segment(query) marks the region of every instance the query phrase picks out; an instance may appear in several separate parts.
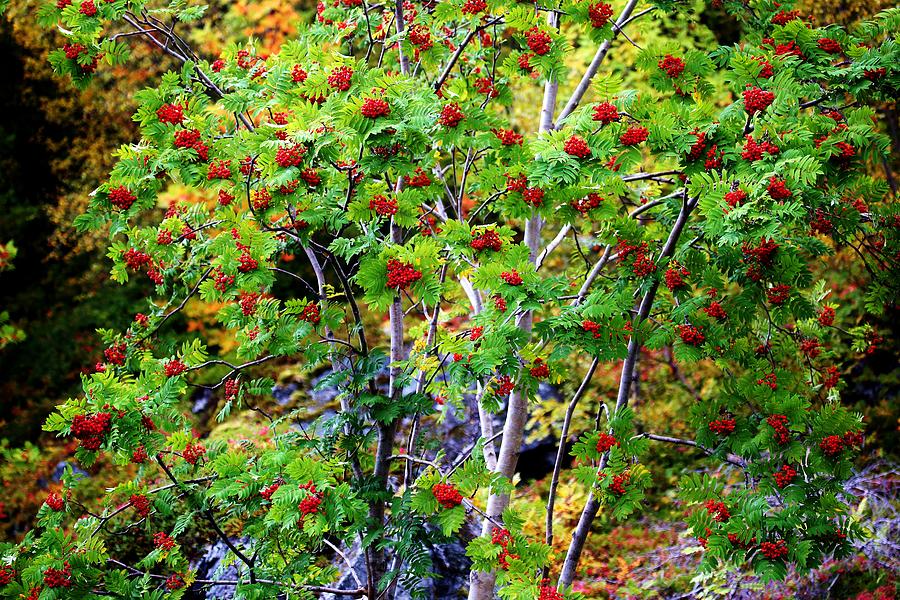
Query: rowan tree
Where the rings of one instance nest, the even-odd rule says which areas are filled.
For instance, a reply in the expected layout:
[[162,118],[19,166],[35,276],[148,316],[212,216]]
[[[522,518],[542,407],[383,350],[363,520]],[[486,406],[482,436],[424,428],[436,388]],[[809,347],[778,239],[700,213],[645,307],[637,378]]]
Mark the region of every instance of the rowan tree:
[[[705,550],[701,568],[752,568],[764,582],[847,553],[864,528],[847,515],[840,493],[864,438],[861,418],[842,407],[835,347],[869,351],[881,341],[877,330],[835,304],[813,266],[832,253],[847,250],[871,273],[864,305],[874,315],[896,303],[900,219],[885,182],[872,169],[889,149],[871,106],[898,94],[897,9],[852,28],[819,27],[772,0],[721,3],[746,26],[740,44],[701,51],[656,45],[641,50],[632,66],[646,73],[650,87],[635,91],[600,73],[634,22],[686,9],[677,2],[608,4],[570,1],[547,5],[475,0],[371,5],[364,0],[320,4],[314,21],[269,55],[249,43],[231,45],[219,56],[200,56],[180,33],[204,18],[200,4],[60,0],[42,7],[38,19],[67,37],[49,61],[81,89],[106,65],[128,65],[128,38],[144,37],[183,66],[135,95],[141,138],[117,151],[118,163],[75,224],[81,231],[107,229],[113,278],[144,280],[149,299],[127,331],[101,330],[105,360],[83,379],[84,394],[62,404],[44,428],[79,441],[78,461],[89,466],[102,451],[121,464],[138,463],[139,475],[111,490],[99,510],[76,503],[65,493],[51,495],[22,544],[2,546],[3,597],[177,597],[198,581],[177,538],[195,521],[205,521],[238,565],[237,597],[308,597],[332,591],[352,548],[361,548],[365,570],[345,596],[387,597],[399,586],[414,589],[433,569],[425,543],[460,535],[467,520],[480,522],[481,535],[466,541],[472,565],[469,598],[571,598],[582,549],[599,510],[621,521],[640,511],[651,476],[642,462],[652,442],[691,446],[742,475],[743,485],[730,485],[707,474],[686,474],[680,489],[689,526]],[[328,372],[317,385],[337,387],[340,410],[303,428],[304,408],[271,418],[267,436],[236,444],[197,439],[177,407],[193,387],[207,387],[223,398],[220,419],[249,408],[274,385],[257,371],[285,359]],[[548,494],[544,539],[526,535],[513,484],[525,429],[542,383],[571,381],[583,361],[589,364],[555,433],[561,442]],[[630,402],[644,355],[666,348],[683,371],[703,364],[718,370],[715,393],[699,394],[688,418],[694,439],[636,430]],[[200,337],[176,349],[159,337],[175,315],[196,299],[214,305],[237,350],[221,355]],[[433,449],[426,423],[475,404],[482,430],[479,442],[455,457]],[[558,485],[569,439],[574,438],[575,475],[589,493],[578,523],[564,534],[553,527]],[[571,417],[600,363],[619,365],[620,386],[591,425],[573,431]],[[133,565],[110,553],[103,540],[122,532],[123,527],[153,540],[155,549]],[[538,131],[519,130],[517,88],[529,85],[542,89]],[[172,183],[191,189],[201,201],[160,206],[159,195]],[[573,64],[574,44],[596,52],[589,65]],[[555,534],[570,537],[567,553],[551,553]],[[154,526],[163,516],[176,518],[170,532]],[[305,256],[303,270],[285,256]]]

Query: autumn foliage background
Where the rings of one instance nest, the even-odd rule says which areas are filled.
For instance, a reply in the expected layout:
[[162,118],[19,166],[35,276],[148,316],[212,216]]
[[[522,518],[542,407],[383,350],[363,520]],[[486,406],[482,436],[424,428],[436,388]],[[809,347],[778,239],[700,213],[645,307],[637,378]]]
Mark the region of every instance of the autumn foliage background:
[[[17,252],[13,269],[0,273],[0,308],[25,336],[0,350],[0,539],[14,541],[25,533],[48,492],[58,489],[60,464],[72,463],[75,442],[41,434],[41,423],[60,401],[78,391],[79,374],[103,359],[96,328],[126,329],[144,292],[141,281],[122,285],[110,281],[105,235],[75,234],[71,221],[86,208],[89,193],[104,181],[113,164],[112,150],[136,138],[133,92],[153,83],[174,64],[140,40],[132,46],[133,55],[127,66],[102,69],[92,86],[80,93],[51,73],[46,54],[60,45],[59,35],[39,27],[29,15],[35,8],[33,1],[11,0],[0,26],[0,79],[5,90],[0,99],[0,243],[14,241]],[[692,542],[686,538],[671,488],[678,474],[693,461],[676,447],[660,447],[648,462],[656,485],[648,494],[652,508],[644,521],[625,525],[601,525],[604,534],[592,537],[583,564],[594,570],[598,597],[627,584],[656,581],[664,574],[671,589],[690,590]],[[866,415],[866,449],[858,464],[873,466],[869,474],[890,510],[899,510],[895,464],[900,460],[900,372],[897,343],[898,315],[896,307],[876,324],[884,340],[872,354],[856,353],[843,357],[844,403]],[[296,31],[296,23],[313,18],[314,5],[274,0],[213,2],[202,27],[190,32],[190,41],[203,56],[215,56],[229,43],[255,37],[263,48],[275,48]],[[679,16],[638,26],[631,36],[639,45],[674,37],[683,48],[734,43],[741,26],[722,11],[697,1],[691,23]],[[900,550],[892,557],[866,557],[827,566],[816,576],[835,579],[834,598],[892,596]],[[662,356],[642,373],[642,396],[655,398],[652,403],[636,400],[642,423],[675,423],[691,399],[674,383],[668,357]],[[259,414],[247,412],[218,425],[214,405],[193,415],[198,434],[224,440],[252,435],[266,426]],[[850,24],[892,4],[889,0],[832,0],[799,7],[823,21]],[[866,274],[845,268],[853,257],[839,253],[831,258],[831,287],[841,303],[856,304]],[[214,307],[198,303],[187,308],[167,334],[176,339],[201,330],[212,345],[217,342]],[[129,476],[128,469],[110,468],[102,459],[90,469],[90,483],[77,491],[87,499]],[[302,399],[311,377],[284,360],[268,367],[269,375]],[[546,433],[540,426],[563,412],[565,402],[551,397],[532,417],[531,438],[538,440]],[[636,51],[626,43],[616,43],[617,58],[608,67],[627,80],[642,76],[625,68]],[[882,128],[900,148],[897,105],[889,103],[879,107]],[[547,487],[546,473],[541,473],[524,487],[533,490],[535,523],[540,522],[540,492]],[[596,395],[615,391],[618,374],[613,370],[595,376]],[[867,168],[889,179],[900,172],[900,158],[895,151],[890,160]],[[567,494],[579,501],[559,509],[574,522],[583,499],[570,489]],[[775,593],[791,597],[806,581],[800,576]],[[535,87],[518,105],[530,108],[541,102]],[[165,196],[190,201],[188,190],[170,187]],[[699,389],[704,385],[702,368],[684,385]],[[288,410],[270,398],[260,402],[268,411]],[[124,553],[147,551],[126,546],[144,542],[122,539]],[[534,114],[531,109],[519,122],[532,131]],[[593,51],[583,48],[581,59]]]

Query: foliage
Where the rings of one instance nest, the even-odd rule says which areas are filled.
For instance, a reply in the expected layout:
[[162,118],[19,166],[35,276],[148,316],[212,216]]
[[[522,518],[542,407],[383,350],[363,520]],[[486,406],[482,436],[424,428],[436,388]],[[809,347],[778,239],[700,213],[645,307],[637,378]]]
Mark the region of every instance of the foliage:
[[[97,187],[75,225],[79,232],[106,231],[112,280],[146,286],[150,299],[126,328],[101,329],[105,358],[46,422],[45,431],[78,439],[77,461],[88,468],[105,457],[118,466],[137,465],[137,476],[113,486],[95,511],[69,499],[79,479],[65,475],[63,494],[48,498],[22,542],[0,547],[7,571],[2,597],[110,594],[121,597],[179,597],[195,578],[178,540],[195,521],[205,521],[239,567],[238,596],[309,597],[335,583],[339,569],[318,559],[326,548],[361,546],[367,575],[351,593],[373,597],[380,589],[413,588],[434,570],[425,544],[460,535],[468,520],[480,520],[482,534],[467,544],[473,568],[469,598],[532,598],[579,597],[572,588],[586,536],[599,512],[618,522],[643,511],[654,477],[643,461],[653,442],[691,446],[743,473],[745,485],[731,486],[709,474],[687,473],[678,487],[689,527],[704,549],[699,569],[747,568],[765,582],[816,568],[866,535],[841,494],[864,436],[862,418],[841,404],[836,352],[875,353],[882,337],[860,314],[882,315],[896,302],[900,220],[886,184],[868,169],[889,151],[871,106],[897,97],[896,8],[852,28],[815,27],[776,3],[724,1],[723,8],[748,24],[742,43],[700,51],[653,43],[633,57],[647,84],[629,89],[622,78],[586,75],[564,106],[563,81],[577,82],[585,68],[570,61],[576,43],[602,49],[634,18],[681,8],[665,1],[638,12],[631,1],[612,27],[601,5],[563,1],[544,17],[531,7],[503,2],[399,3],[381,13],[353,0],[319,7],[317,19],[270,53],[251,43],[227,45],[215,61],[202,60],[178,32],[202,20],[206,8],[177,0],[167,5],[88,1],[44,4],[37,21],[65,32],[67,43],[49,56],[55,71],[85,90],[102,71],[126,69],[129,50],[119,33],[153,38],[180,66],[134,96],[140,141],[119,147],[109,179]],[[599,364],[619,370],[616,396],[576,437],[573,474],[587,496],[565,557],[553,554],[555,481],[548,491],[546,537],[535,536],[514,497],[516,463],[529,414],[542,382],[577,383],[571,363],[593,360],[571,401],[573,412]],[[251,372],[281,359],[327,372],[318,385],[337,387],[340,411],[317,420],[312,434],[294,425],[305,409],[269,416],[271,439],[199,441],[179,407],[192,385],[222,394],[221,419],[254,404],[274,383]],[[685,411],[690,440],[636,428],[636,373],[653,356],[666,356],[671,370],[711,371],[717,380]],[[815,264],[847,247],[869,275],[858,311],[840,314]],[[481,417],[481,440],[458,456],[430,452],[423,424],[474,402]],[[212,345],[197,337],[177,341],[162,333],[191,302],[212,305],[228,343]],[[104,542],[122,518],[158,544],[133,564],[123,563]],[[513,88],[544,85],[538,133],[515,128]],[[312,275],[294,270],[287,256],[306,256]],[[179,202],[166,192],[171,183],[190,191]],[[505,420],[502,433],[492,431],[496,412]],[[596,102],[583,101],[591,84]]]

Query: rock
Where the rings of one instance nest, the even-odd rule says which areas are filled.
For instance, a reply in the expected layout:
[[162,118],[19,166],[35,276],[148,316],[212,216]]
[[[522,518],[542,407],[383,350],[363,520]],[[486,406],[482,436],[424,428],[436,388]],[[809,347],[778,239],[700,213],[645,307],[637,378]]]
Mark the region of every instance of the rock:
[[[196,573],[197,579],[208,579],[235,580],[239,577],[236,563],[232,563],[222,568],[222,562],[229,550],[226,544],[220,540],[206,547],[206,552],[201,558],[191,562],[191,569]],[[234,586],[198,586],[194,584],[184,598],[211,600],[229,600],[234,597],[235,590]]]
[[204,412],[214,405],[214,393],[212,389],[200,388],[193,396],[192,414],[199,414]]

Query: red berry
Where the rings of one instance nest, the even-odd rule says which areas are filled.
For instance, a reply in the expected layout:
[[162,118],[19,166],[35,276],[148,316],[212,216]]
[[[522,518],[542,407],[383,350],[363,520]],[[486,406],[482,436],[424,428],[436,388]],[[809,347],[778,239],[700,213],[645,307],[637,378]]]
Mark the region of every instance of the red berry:
[[97,8],[92,0],[84,0],[80,6],[79,12],[84,15],[90,17],[97,15]]
[[619,138],[622,144],[628,146],[633,146],[641,143],[649,138],[649,130],[646,128],[638,126],[629,127]]
[[497,233],[492,229],[487,229],[480,233],[473,236],[470,246],[475,250],[479,252],[485,250],[499,251],[502,246],[502,241]]
[[374,119],[389,115],[391,111],[388,102],[380,98],[366,98],[363,103],[360,110],[362,115],[367,118]]
[[443,126],[449,128],[456,128],[465,117],[458,103],[455,102],[444,105],[439,116],[438,123]]
[[596,448],[599,453],[605,453],[615,446],[620,446],[620,443],[614,436],[604,432],[601,432],[599,436]]
[[670,54],[666,54],[658,63],[658,68],[666,72],[667,76],[674,79],[680,76],[683,72],[685,68],[685,63],[681,58],[675,57]]
[[443,508],[448,509],[454,508],[462,503],[463,498],[459,491],[451,484],[437,483],[432,486],[432,493],[437,501]]
[[788,548],[786,542],[783,540],[778,540],[775,542],[763,542],[760,546],[760,551],[768,560],[777,560],[786,557],[788,553]]
[[502,129],[494,129],[493,132],[502,145],[505,146],[522,145],[523,141],[523,136],[512,130]]
[[383,195],[379,194],[370,199],[369,206],[370,210],[373,210],[378,216],[391,216],[397,213],[398,209],[398,204],[396,199],[387,197]]
[[708,425],[708,428],[713,432],[719,435],[727,436],[735,430],[736,424],[736,419],[724,417],[723,418],[711,421]]
[[55,492],[51,492],[47,497],[44,503],[54,511],[59,512],[63,510],[65,505],[63,497],[59,494]]
[[593,121],[600,122],[605,125],[620,119],[616,106],[608,102],[604,102],[594,106],[593,117],[592,116]]
[[422,273],[414,268],[411,264],[402,262],[395,259],[389,259],[387,262],[387,288],[404,289],[422,278]]
[[540,358],[536,358],[532,366],[529,371],[531,376],[536,379],[545,379],[549,377],[550,373],[549,366]]
[[694,346],[699,346],[703,344],[705,340],[705,336],[700,328],[692,325],[678,325],[676,328],[679,336],[684,343]]
[[532,27],[526,34],[526,41],[530,50],[539,56],[547,54],[550,50],[552,39],[550,35],[536,27]]
[[108,197],[112,205],[121,210],[128,210],[136,200],[136,196],[127,188],[124,186],[120,186],[115,188],[110,189],[108,193]]
[[773,473],[777,488],[783,488],[791,484],[798,472],[794,468],[789,465],[783,465],[780,470]]
[[790,440],[790,433],[787,426],[789,422],[787,416],[780,414],[773,414],[766,419],[766,422],[774,429],[773,438],[779,445],[786,445]]
[[564,144],[564,151],[568,154],[577,158],[586,158],[591,156],[591,150],[586,141],[582,138],[576,135],[572,135]]
[[158,120],[162,123],[165,123],[177,125],[183,123],[184,117],[183,107],[179,104],[165,104],[156,111]]
[[342,67],[335,68],[327,78],[327,82],[331,87],[340,91],[348,91],[351,85],[351,79],[354,72],[352,68],[345,66],[340,66]]
[[175,544],[175,540],[168,535],[167,533],[163,532],[157,532],[153,537],[154,546],[158,549],[165,550],[171,550]]
[[164,372],[167,377],[174,377],[180,375],[186,371],[187,367],[181,360],[177,359],[173,359],[164,364]]
[[613,14],[613,10],[611,5],[604,2],[597,2],[588,6],[588,16],[591,22],[592,27],[599,28],[606,26]]
[[500,276],[503,281],[509,285],[513,286],[517,286],[522,285],[523,281],[517,270],[508,271],[502,272]]
[[743,97],[745,105],[745,109],[747,113],[752,114],[763,111],[774,101],[775,97],[773,92],[754,87],[743,91]]
[[841,45],[835,40],[830,38],[820,38],[817,43],[818,47],[825,52],[831,54],[840,54],[842,51]]
[[129,499],[129,502],[132,507],[136,511],[138,515],[144,518],[149,515],[151,508],[149,499],[144,494],[132,494]]

